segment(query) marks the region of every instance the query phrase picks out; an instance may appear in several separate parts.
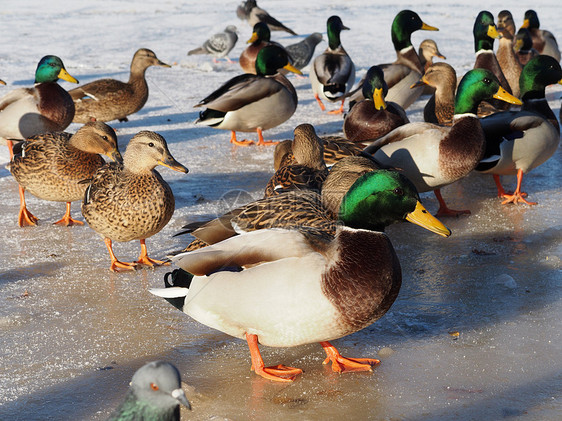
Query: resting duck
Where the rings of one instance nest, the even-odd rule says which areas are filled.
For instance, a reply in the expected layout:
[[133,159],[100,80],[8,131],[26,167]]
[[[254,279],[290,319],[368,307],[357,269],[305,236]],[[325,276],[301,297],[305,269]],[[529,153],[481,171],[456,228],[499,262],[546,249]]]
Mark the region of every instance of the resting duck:
[[[253,372],[267,379],[282,382],[290,382],[303,372],[299,369],[282,365],[266,367],[257,344],[276,347],[287,347],[319,342],[328,356],[324,363],[332,362],[332,370],[336,372],[371,371],[373,366],[379,364],[379,360],[366,358],[344,358],[329,341],[351,334],[368,326],[387,312],[399,293],[401,281],[400,265],[392,245],[384,233],[361,229],[374,213],[380,212],[380,201],[392,200],[400,209],[400,220],[417,204],[417,194],[407,179],[394,172],[383,171],[379,173],[368,173],[358,180],[345,205],[346,212],[341,216],[345,226],[333,223],[331,229],[312,229],[305,227],[265,229],[249,232],[239,226],[239,235],[198,250],[178,255],[173,259],[179,267],[195,276],[178,276],[181,272],[172,274],[173,285],[166,280],[166,288],[149,290],[154,294],[165,298],[176,307],[201,323],[235,337],[247,340],[250,350]],[[372,177],[378,177],[376,185]]]
[[301,70],[309,64],[313,56],[316,47],[323,39],[321,34],[316,31],[301,41],[297,43],[285,46],[285,48],[291,57],[293,66],[298,69]]
[[[94,174],[86,190],[82,205],[82,213],[90,227],[103,237],[111,259],[110,271],[133,270],[139,265],[153,266],[165,263],[148,257],[145,239],[159,232],[169,221],[174,211],[174,198],[171,188],[154,168],[159,164],[186,174],[188,169],[176,161],[169,152],[165,139],[157,133],[142,130],[130,140],[123,158],[123,163],[110,163],[103,166]],[[133,263],[117,261],[112,249],[112,241],[126,242],[133,240],[140,240],[141,252],[139,259]]]
[[198,123],[225,130],[231,130],[231,143],[244,146],[250,145],[255,142],[247,140],[237,141],[235,131],[256,131],[258,135],[258,145],[272,144],[272,141],[265,142],[261,131],[275,127],[289,119],[296,110],[298,100],[296,92],[292,84],[278,70],[283,68],[301,75],[301,72],[290,64],[288,55],[283,48],[272,45],[265,47],[259,51],[256,62],[257,75],[249,74],[244,74],[234,77],[197,104],[195,107],[208,107],[199,114]]
[[136,51],[131,62],[129,82],[124,82],[113,79],[102,79],[91,82],[69,91],[76,108],[76,112],[73,121],[77,123],[85,123],[92,120],[96,120],[105,122],[113,120],[128,121],[128,116],[137,112],[145,105],[149,94],[148,85],[145,78],[145,72],[149,66],[172,67],[157,58],[154,52],[148,49],[143,48]]
[[0,138],[4,139],[10,150],[10,157],[13,156],[12,147],[12,140],[21,141],[34,135],[54,131],[62,131],[72,122],[75,111],[74,104],[69,93],[56,83],[59,78],[74,83],[79,82],[67,72],[61,59],[56,56],[49,55],[43,57],[38,64],[35,74],[35,84],[33,88],[20,88],[12,91],[0,99]]
[[[411,85],[419,80],[424,71],[422,63],[411,42],[411,37],[412,33],[418,30],[424,30],[437,31],[438,28],[428,25],[422,21],[418,14],[410,10],[402,10],[396,16],[393,21],[391,29],[392,41],[397,55],[397,59],[394,63],[378,65],[384,70],[384,78],[389,88],[386,100],[397,104],[406,109],[418,98],[422,95],[424,88],[410,89]],[[359,88],[350,97],[350,101],[358,101],[363,99],[361,87],[363,83],[360,81]]]
[[84,225],[81,221],[74,220],[71,216],[71,202],[83,199],[87,186],[79,182],[90,177],[106,162],[99,154],[103,154],[115,161],[121,161],[121,156],[118,150],[117,138],[113,129],[102,122],[90,122],[80,128],[74,135],[64,132],[53,132],[33,136],[23,142],[21,154],[15,155],[9,165],[10,170],[19,185],[20,199],[20,208],[18,222],[19,227],[36,225],[37,219],[26,207],[24,192],[28,191],[38,198],[51,201],[66,202],[66,212],[62,219],[54,223],[58,225],[70,226],[75,224]]
[[561,53],[554,35],[549,31],[540,29],[540,22],[537,14],[534,10],[530,9],[525,12],[522,28],[527,28],[531,34],[533,42],[533,47],[541,54],[549,55],[560,62],[561,58]]
[[272,196],[284,191],[295,190],[308,190],[320,191],[323,183],[328,173],[328,170],[323,158],[323,142],[316,134],[314,127],[309,124],[301,124],[294,129],[294,139],[291,145],[292,160],[278,169],[266,185],[264,197]]
[[257,6],[256,0],[246,0],[239,5],[237,9],[237,16],[242,20],[247,20],[252,27],[259,22],[263,22],[267,24],[271,31],[284,31],[293,35],[297,35],[295,32],[270,15],[267,11]]
[[451,126],[453,122],[455,98],[455,94],[457,83],[456,73],[453,67],[446,63],[441,62],[434,64],[427,69],[421,79],[414,86],[427,85],[433,88],[435,91],[434,95],[429,99],[424,109],[424,121],[430,123],[446,126]]
[[537,50],[533,48],[533,43],[531,35],[529,30],[525,28],[520,28],[516,35],[516,41],[514,47],[514,49],[517,55],[518,59],[522,66],[528,63],[528,61],[539,54]]
[[339,114],[343,113],[343,106],[347,92],[349,92],[355,81],[355,67],[353,62],[341,44],[340,37],[341,30],[350,30],[343,23],[339,16],[331,16],[327,21],[328,47],[323,53],[315,58],[309,75],[311,82],[312,91],[322,111],[326,109],[322,101],[323,100],[334,102],[341,100],[341,107],[337,110],[330,111],[329,114]]
[[233,63],[228,56],[229,52],[233,49],[238,40],[237,29],[235,25],[228,25],[224,30],[224,31],[214,34],[210,37],[199,47],[189,51],[187,55],[209,54],[213,56],[213,62],[217,63],[217,59],[224,58],[230,63]]
[[[523,104],[521,111],[497,113],[481,120],[482,127],[486,136],[486,152],[481,162],[477,165],[476,170],[485,173],[493,174],[498,191],[498,196],[504,198],[503,204],[510,203],[525,203],[531,205],[537,204],[525,199],[526,193],[521,191],[521,187],[523,175],[542,164],[554,154],[558,147],[560,140],[560,129],[556,118],[545,97],[545,90],[546,86],[557,83],[562,84],[562,70],[559,63],[552,57],[545,55],[539,55],[529,61],[524,68],[520,80],[520,86]],[[509,194],[505,192],[500,182],[500,175],[511,175],[517,173],[517,187],[513,193]]]
[[367,73],[362,87],[363,95],[365,99],[353,105],[345,117],[343,125],[343,131],[346,138],[354,142],[361,142],[365,140],[379,138],[397,127],[410,122],[409,121],[402,107],[395,103],[385,101],[385,97],[388,92],[388,87],[384,79],[384,75],[382,69],[377,66],[372,66]]
[[[493,40],[499,37],[494,21],[493,16],[489,11],[481,11],[475,20],[473,30],[476,58],[474,68],[480,68],[489,70],[495,75],[502,87],[510,94],[513,92],[501,68],[493,49]],[[509,104],[502,101],[485,101],[491,104],[495,109],[490,109],[484,112],[478,114],[487,114],[499,110],[504,110],[509,108]]]
[[267,45],[275,45],[283,49],[281,45],[270,40],[270,30],[266,23],[259,22],[254,25],[252,35],[247,42],[251,44],[248,47],[244,49],[239,58],[239,64],[245,73],[256,74],[256,59],[259,51]]
[[485,69],[473,69],[464,76],[459,85],[455,101],[455,115],[451,127],[438,126],[430,123],[411,123],[401,126],[369,145],[364,151],[373,154],[375,158],[383,164],[399,168],[414,184],[419,192],[434,191],[440,204],[437,215],[457,215],[471,212],[466,210],[460,211],[449,209],[441,196],[439,189],[468,175],[476,166],[484,154],[485,142],[484,132],[476,115],[477,108],[480,101],[494,97],[517,104],[522,104],[519,100],[506,92],[500,85],[493,73]]

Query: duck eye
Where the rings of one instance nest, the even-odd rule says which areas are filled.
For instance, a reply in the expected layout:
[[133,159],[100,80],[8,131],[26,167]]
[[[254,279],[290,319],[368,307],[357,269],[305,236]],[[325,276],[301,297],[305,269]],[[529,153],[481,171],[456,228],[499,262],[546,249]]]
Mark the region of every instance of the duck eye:
[[105,135],[104,136],[103,134],[102,139],[106,141],[108,140],[108,137]]
[[487,84],[487,85],[491,83],[491,79],[487,78],[484,78],[483,81],[483,83]]
[[398,188],[394,189],[393,193],[399,196],[403,196],[404,194],[403,190],[401,188]]
[[154,143],[152,142],[151,142],[147,145],[150,147],[154,147]]
[[159,390],[159,388],[157,384],[153,383],[151,383],[150,386],[152,390],[157,391]]

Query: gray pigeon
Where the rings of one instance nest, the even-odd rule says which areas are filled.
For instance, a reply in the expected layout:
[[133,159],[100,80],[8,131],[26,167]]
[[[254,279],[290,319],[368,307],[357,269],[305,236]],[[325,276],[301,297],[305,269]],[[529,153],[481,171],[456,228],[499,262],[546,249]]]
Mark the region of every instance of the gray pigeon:
[[232,61],[226,56],[234,47],[238,39],[237,30],[236,26],[230,25],[225,28],[224,31],[213,35],[199,47],[188,52],[187,55],[202,54],[209,54],[213,56],[213,62],[217,62],[217,59],[224,57],[230,62]]
[[237,16],[242,20],[248,20],[248,22],[252,27],[259,22],[263,22],[267,24],[271,31],[284,31],[293,35],[297,35],[294,31],[287,27],[276,19],[271,16],[268,12],[258,6],[256,0],[246,0],[239,5],[237,9]]
[[181,380],[180,373],[174,365],[161,361],[155,361],[144,365],[134,374],[124,401],[107,421],[179,421],[180,417],[180,403],[190,409],[190,404],[181,388]]
[[310,35],[303,40],[297,43],[289,45],[285,47],[286,50],[289,54],[292,60],[292,65],[300,70],[306,66],[311,60],[315,50],[317,44],[322,41],[322,34],[315,32]]

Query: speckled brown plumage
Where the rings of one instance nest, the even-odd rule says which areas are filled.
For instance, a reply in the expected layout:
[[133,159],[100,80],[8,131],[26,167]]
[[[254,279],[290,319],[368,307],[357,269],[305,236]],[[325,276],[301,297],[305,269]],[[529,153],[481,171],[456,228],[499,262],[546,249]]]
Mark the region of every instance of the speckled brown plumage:
[[503,36],[499,41],[498,49],[496,55],[498,62],[514,96],[518,97],[520,96],[519,79],[521,73],[522,67],[513,48],[513,40]]
[[121,121],[127,121],[127,116],[136,113],[145,105],[149,94],[148,85],[145,78],[145,73],[148,67],[153,66],[171,67],[158,59],[153,51],[144,48],[138,50],[133,57],[130,69],[130,77],[128,83],[113,79],[101,79],[89,83],[70,91],[76,110],[73,122],[84,123],[93,119],[100,121],[109,121],[117,119]]
[[428,68],[422,79],[424,83],[435,88],[435,93],[428,101],[424,109],[424,121],[435,124],[451,126],[454,113],[454,108],[455,94],[457,83],[456,72],[449,64],[441,62],[433,65]]

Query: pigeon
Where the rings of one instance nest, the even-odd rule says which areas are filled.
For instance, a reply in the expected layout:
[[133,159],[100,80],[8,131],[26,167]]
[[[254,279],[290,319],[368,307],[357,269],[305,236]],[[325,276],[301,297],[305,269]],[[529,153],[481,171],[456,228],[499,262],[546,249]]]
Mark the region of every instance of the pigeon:
[[190,409],[190,404],[181,388],[181,378],[178,369],[172,364],[162,361],[155,361],[146,364],[139,369],[134,374],[124,401],[108,419],[108,421],[144,420],[165,421],[180,421],[180,403]]
[[203,43],[203,45],[188,52],[188,55],[201,54],[209,54],[213,56],[213,62],[216,63],[218,58],[225,57],[228,62],[233,62],[226,56],[234,47],[238,39],[237,30],[236,26],[230,25],[225,28],[224,31],[213,35]]
[[237,9],[237,16],[242,20],[247,20],[252,28],[259,21],[267,23],[271,31],[284,31],[293,35],[297,35],[294,31],[287,27],[269,14],[268,12],[258,6],[256,0],[246,0],[239,5]]
[[286,46],[285,48],[293,61],[293,66],[300,70],[306,66],[311,60],[315,50],[317,44],[322,41],[322,34],[315,32],[310,35],[303,40],[297,43]]

